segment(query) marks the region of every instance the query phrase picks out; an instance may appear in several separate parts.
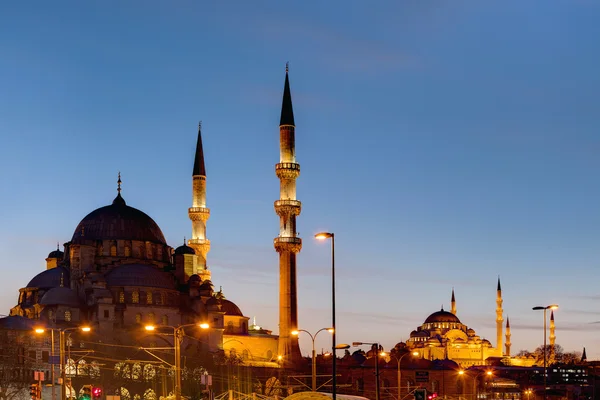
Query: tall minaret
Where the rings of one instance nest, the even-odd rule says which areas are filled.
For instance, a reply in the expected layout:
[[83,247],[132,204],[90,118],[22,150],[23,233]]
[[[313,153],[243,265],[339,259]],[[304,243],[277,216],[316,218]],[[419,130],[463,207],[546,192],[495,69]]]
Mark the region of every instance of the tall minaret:
[[452,288],[451,303],[451,313],[455,315],[456,315],[457,312],[456,307],[456,302],[455,297],[454,288]]
[[200,276],[202,280],[211,279],[211,274],[206,263],[207,254],[210,250],[210,242],[206,237],[206,223],[210,216],[210,209],[206,207],[206,175],[201,134],[201,121],[198,127],[198,136],[192,178],[193,187],[192,190],[192,207],[189,208],[188,213],[189,217],[192,222],[192,238],[188,240],[188,245],[194,249],[197,257],[196,266],[193,271]]
[[549,340],[552,353],[554,350],[556,338],[555,331],[555,323],[553,310],[551,310],[550,320],[549,331]]
[[280,181],[280,199],[274,202],[275,211],[280,218],[280,225],[279,236],[274,239],[274,246],[279,255],[279,269],[280,273],[279,286],[279,354],[285,362],[292,362],[301,358],[297,336],[290,335],[292,331],[298,328],[297,307],[296,262],[296,255],[301,249],[303,241],[297,236],[296,219],[301,210],[301,202],[296,199],[296,180],[300,172],[300,165],[296,162],[295,151],[295,127],[288,73],[287,63],[280,122],[280,162],[275,166],[276,174]]
[[498,276],[497,291],[497,297],[496,302],[497,306],[496,311],[497,338],[497,349],[501,355],[502,354],[503,346],[503,311],[502,304],[503,304],[501,288],[500,278]]
[[511,349],[511,335],[510,324],[508,316],[507,315],[506,326],[506,344],[505,342],[506,351],[505,356],[510,357]]

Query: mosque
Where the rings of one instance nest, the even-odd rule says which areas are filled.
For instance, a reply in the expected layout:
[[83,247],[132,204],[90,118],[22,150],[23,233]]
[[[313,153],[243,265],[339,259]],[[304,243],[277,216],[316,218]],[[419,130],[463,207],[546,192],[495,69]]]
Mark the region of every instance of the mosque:
[[97,335],[106,338],[150,325],[177,327],[182,325],[209,324],[209,329],[192,332],[208,352],[224,351],[226,355],[240,357],[244,364],[259,366],[279,365],[282,358],[288,360],[300,356],[297,338],[290,334],[297,326],[296,277],[296,255],[301,249],[301,241],[296,232],[296,216],[300,214],[301,203],[296,200],[295,182],[300,170],[295,157],[295,129],[287,65],[280,122],[280,162],[275,165],[275,172],[281,183],[280,199],[275,202],[274,208],[281,221],[280,235],[274,239],[274,248],[280,255],[280,336],[249,321],[235,303],[226,298],[222,290],[215,291],[207,259],[211,244],[207,237],[207,223],[211,212],[207,205],[207,181],[201,128],[199,124],[192,176],[192,203],[188,213],[192,228],[191,239],[174,249],[166,241],[161,229],[151,217],[127,203],[121,189],[122,180],[119,172],[116,196],[110,204],[92,211],[77,224],[70,240],[64,243],[64,252],[59,248],[49,253],[46,259],[46,269],[35,276],[20,290],[17,303],[10,311],[10,316],[17,316],[39,321],[42,325],[59,327],[92,325]]

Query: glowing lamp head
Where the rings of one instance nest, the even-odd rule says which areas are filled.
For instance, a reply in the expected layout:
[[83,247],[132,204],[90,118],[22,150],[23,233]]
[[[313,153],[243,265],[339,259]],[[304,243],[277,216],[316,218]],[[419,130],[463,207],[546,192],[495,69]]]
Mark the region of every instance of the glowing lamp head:
[[323,240],[334,237],[333,236],[333,233],[325,232],[316,233],[314,237],[319,240]]
[[459,370],[458,373],[460,375],[464,375],[465,371],[464,373],[464,370]]
[[199,327],[202,329],[207,329],[211,326],[207,323],[201,323],[200,325],[199,323]]
[[91,331],[91,327],[87,326],[84,326],[79,329],[83,332],[89,332]]
[[280,362],[283,358],[283,356],[282,355],[278,355],[277,358]]
[[35,330],[35,334],[36,333],[40,334],[45,332],[45,329],[43,328],[35,328],[34,332]]
[[299,335],[299,331],[298,330],[294,330],[290,333],[294,336],[298,336]]
[[332,334],[335,332],[334,328],[328,328],[327,331]]
[[155,330],[155,326],[153,325],[146,325],[145,328],[145,330],[149,331],[153,331]]
[[486,375],[491,376],[493,374],[491,370],[490,372],[489,369],[486,373]]
[[411,354],[414,356],[418,356],[419,354],[419,352],[415,351]]

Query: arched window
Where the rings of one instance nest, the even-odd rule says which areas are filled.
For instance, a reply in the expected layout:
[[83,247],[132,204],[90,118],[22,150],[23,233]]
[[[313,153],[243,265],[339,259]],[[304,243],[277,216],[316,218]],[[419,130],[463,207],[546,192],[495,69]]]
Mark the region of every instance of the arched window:
[[248,360],[249,358],[249,353],[247,349],[244,349],[242,354],[242,358],[245,360]]
[[156,375],[156,371],[154,367],[150,364],[145,364],[143,368],[143,377],[145,381],[149,381],[153,379]]
[[119,303],[123,304],[124,302],[125,304],[125,295],[124,291],[120,291],[122,292],[119,292]]
[[137,313],[135,317],[136,324],[137,323],[141,323],[142,319],[142,315],[141,313]]
[[135,363],[132,368],[132,379],[137,381],[141,379],[142,373],[142,368],[140,363]]
[[116,395],[119,396],[120,396],[121,400],[131,400],[131,396],[129,391],[125,387],[121,387],[121,388],[116,390]]
[[151,389],[147,389],[144,393],[143,398],[143,400],[157,400],[157,397],[155,392]]
[[227,322],[226,333],[233,333],[234,329],[234,326],[232,321]]
[[136,304],[139,303],[139,291],[137,289],[132,292],[132,302]]
[[68,310],[64,312],[64,320],[67,321],[71,321],[71,311]]
[[153,302],[153,295],[152,291],[147,291],[146,295],[147,297],[147,304],[152,304]]
[[114,257],[117,255],[117,246],[115,241],[111,242],[110,250],[110,254],[113,258]]
[[155,323],[155,314],[153,313],[149,313],[147,316],[147,321],[150,323]]
[[167,315],[163,315],[161,321],[162,325],[168,325],[168,317]]
[[124,249],[124,253],[125,257],[130,257],[131,255],[131,248],[129,244],[126,244]]
[[273,354],[271,350],[268,350],[266,354],[266,359],[270,361],[272,360]]

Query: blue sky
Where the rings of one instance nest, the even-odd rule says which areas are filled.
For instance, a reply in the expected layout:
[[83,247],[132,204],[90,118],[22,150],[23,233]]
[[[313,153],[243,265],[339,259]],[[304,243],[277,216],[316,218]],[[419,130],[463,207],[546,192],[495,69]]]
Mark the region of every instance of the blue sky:
[[[123,174],[123,198],[155,219],[174,248],[190,235],[191,175],[198,119],[202,120],[211,218],[206,229],[213,246],[208,258],[215,285],[259,324],[277,332],[277,256],[271,242],[278,233],[278,219],[272,208],[279,189],[273,166],[278,162],[278,126],[285,64],[288,60],[295,116],[297,156],[302,168],[297,196],[304,204],[297,226],[305,245],[298,259],[299,318],[301,327],[313,332],[331,324],[329,247],[310,238],[321,229],[336,233],[338,342],[379,341],[387,348],[406,338],[429,314],[448,304],[454,286],[460,319],[495,344],[495,287],[498,274],[502,280],[505,316],[511,317],[513,352],[542,344],[542,316],[531,311],[532,306],[556,303],[557,342],[570,351],[587,347],[588,358],[600,358],[598,268],[600,261],[599,119],[600,65],[600,3],[593,1],[411,1],[370,3],[348,0],[341,2],[190,2],[14,2],[0,5],[0,180],[0,252],[6,275],[0,284],[0,307],[6,314],[29,279],[45,268],[46,253],[70,239],[78,222],[89,212],[113,201],[118,170]],[[324,333],[317,340],[317,349],[329,346]],[[302,338],[302,349],[309,352],[309,338]]]

